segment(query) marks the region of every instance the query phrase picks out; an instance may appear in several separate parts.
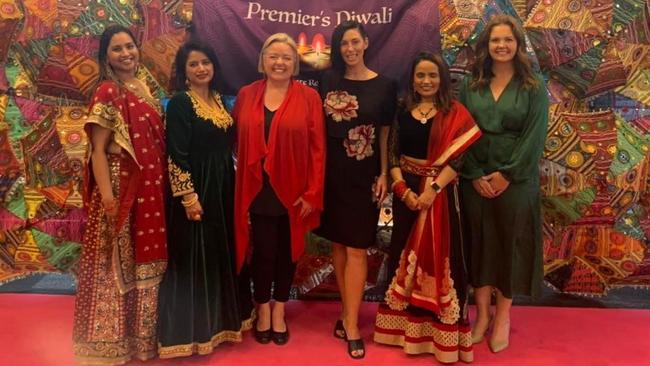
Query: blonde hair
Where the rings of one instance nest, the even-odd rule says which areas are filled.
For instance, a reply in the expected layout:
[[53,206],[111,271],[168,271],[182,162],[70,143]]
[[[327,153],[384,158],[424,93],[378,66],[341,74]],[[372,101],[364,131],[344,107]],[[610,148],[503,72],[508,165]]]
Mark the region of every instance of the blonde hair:
[[258,66],[258,70],[260,73],[264,73],[263,64],[263,58],[264,54],[268,47],[275,43],[282,43],[286,44],[293,50],[294,62],[294,67],[293,74],[294,76],[298,75],[299,71],[299,63],[300,63],[296,44],[292,37],[285,33],[275,33],[268,37],[265,41],[262,47],[259,55]]

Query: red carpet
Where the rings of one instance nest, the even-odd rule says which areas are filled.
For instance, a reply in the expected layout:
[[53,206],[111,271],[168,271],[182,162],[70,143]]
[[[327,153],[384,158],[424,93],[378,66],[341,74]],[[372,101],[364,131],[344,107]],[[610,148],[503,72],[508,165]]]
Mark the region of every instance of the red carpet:
[[[591,366],[620,365],[650,365],[650,310],[632,310],[532,307],[514,307],[512,317],[513,325],[510,348],[499,354],[492,354],[484,343],[475,347],[475,365],[587,365]],[[360,362],[351,360],[346,354],[345,343],[330,336],[339,305],[334,302],[309,302],[291,301],[288,307],[288,323],[292,334],[288,346],[264,345],[257,344],[249,333],[242,344],[220,346],[212,355],[172,360],[153,360],[146,363],[135,361],[128,364],[141,366],[198,365],[327,365],[431,365],[436,363],[432,356],[406,356],[400,349],[374,344],[371,339],[376,304],[364,303],[362,318],[364,335],[367,341],[367,357]],[[11,294],[0,294],[0,366],[58,366],[75,365],[72,353],[71,333],[74,298],[69,296]]]

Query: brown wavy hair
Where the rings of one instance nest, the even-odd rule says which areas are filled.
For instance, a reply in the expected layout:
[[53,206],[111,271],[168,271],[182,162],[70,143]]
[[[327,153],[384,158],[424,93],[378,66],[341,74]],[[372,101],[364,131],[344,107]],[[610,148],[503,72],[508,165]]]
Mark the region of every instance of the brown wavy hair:
[[498,25],[506,25],[510,27],[517,42],[517,50],[514,59],[515,77],[519,78],[522,82],[523,89],[533,89],[537,87],[539,83],[532,68],[531,62],[526,52],[526,46],[523,28],[517,20],[511,16],[504,14],[500,14],[492,17],[478,38],[475,50],[476,56],[472,69],[472,74],[473,80],[470,84],[470,88],[474,90],[488,86],[491,80],[494,75],[492,71],[492,59],[489,53],[489,44],[491,32],[494,27]]

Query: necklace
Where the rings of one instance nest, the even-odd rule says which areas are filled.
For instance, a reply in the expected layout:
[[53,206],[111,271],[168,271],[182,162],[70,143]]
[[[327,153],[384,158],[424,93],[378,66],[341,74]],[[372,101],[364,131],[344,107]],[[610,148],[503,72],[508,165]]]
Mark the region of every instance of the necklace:
[[428,119],[427,116],[435,109],[435,105],[433,105],[428,111],[424,112],[418,107],[417,110],[419,113],[421,117],[420,116],[419,122],[422,124],[426,124]]

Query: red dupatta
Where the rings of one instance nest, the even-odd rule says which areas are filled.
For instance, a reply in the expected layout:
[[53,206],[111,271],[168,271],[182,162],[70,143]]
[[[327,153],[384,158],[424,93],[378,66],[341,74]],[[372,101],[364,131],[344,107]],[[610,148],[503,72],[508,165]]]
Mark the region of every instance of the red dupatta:
[[[165,270],[167,256],[165,210],[166,175],[165,142],[165,130],[159,106],[149,97],[136,95],[111,81],[104,81],[98,87],[91,101],[90,110],[85,125],[86,133],[90,136],[92,124],[112,130],[112,140],[122,148],[119,163],[120,170],[118,188],[119,211],[114,225],[113,235],[117,235],[125,223],[130,223],[134,250],[134,258],[120,258],[126,262],[135,261],[136,274],[121,273],[123,285],[125,290],[135,286],[144,287],[158,282]],[[84,195],[84,202],[89,203],[95,183],[90,160],[86,171]]]
[[[450,270],[450,233],[448,201],[445,187],[437,196],[429,209],[420,211],[400,258],[399,267],[386,294],[386,300],[391,309],[404,310],[409,304],[435,312],[443,323],[454,324],[460,317],[460,308]],[[459,102],[454,101],[448,114],[439,113],[434,119],[429,138],[427,164],[418,168],[434,172],[440,172],[450,160],[458,157],[475,141],[480,137],[481,133],[470,114]],[[436,177],[423,176],[420,185],[420,192]]]

